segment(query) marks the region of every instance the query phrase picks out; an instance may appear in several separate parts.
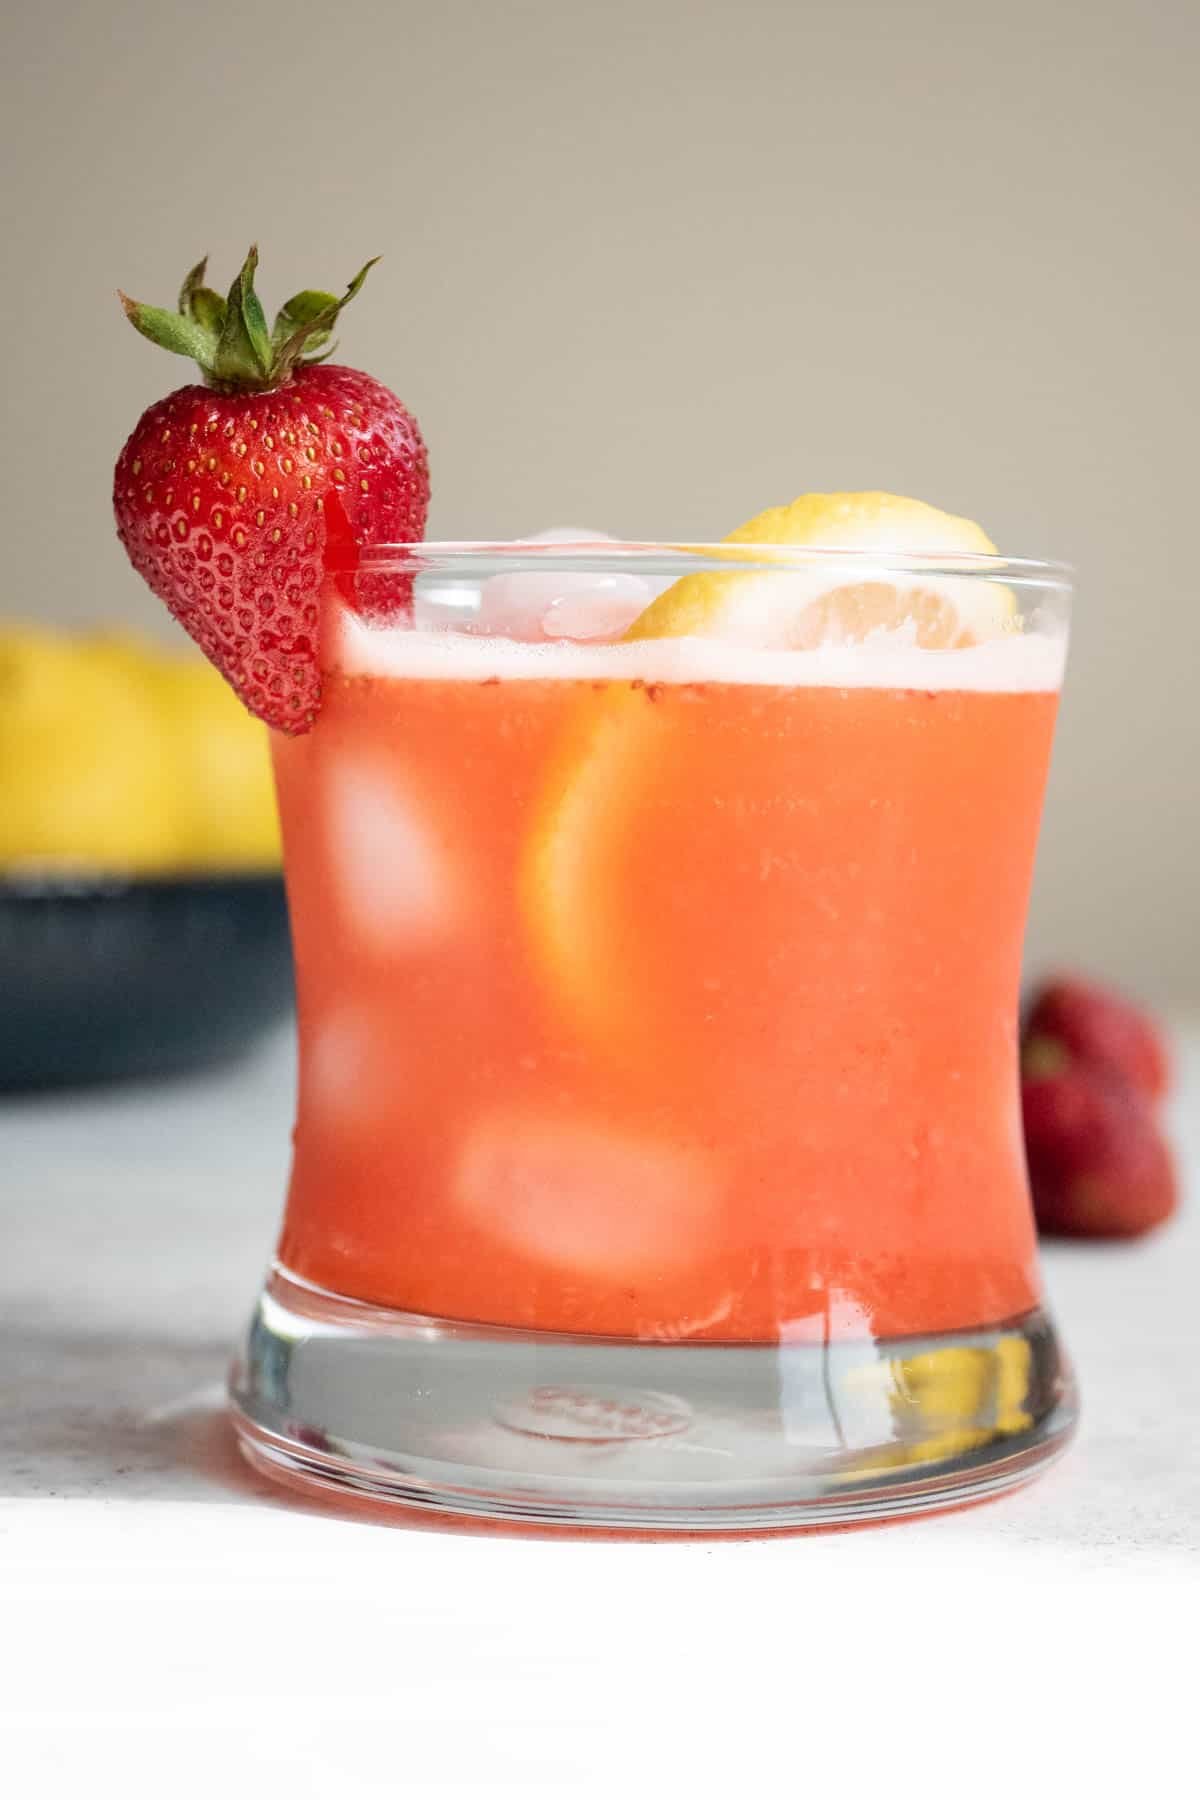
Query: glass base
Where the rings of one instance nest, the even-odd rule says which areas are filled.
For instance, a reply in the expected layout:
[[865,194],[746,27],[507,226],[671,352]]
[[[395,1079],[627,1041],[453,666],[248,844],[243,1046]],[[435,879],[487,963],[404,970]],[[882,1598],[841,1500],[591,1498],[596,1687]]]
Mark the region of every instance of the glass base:
[[246,1456],[264,1473],[319,1490],[491,1521],[645,1532],[762,1531],[857,1524],[980,1501],[1026,1481],[1064,1448],[1077,1418],[1073,1380],[1047,1315],[1038,1309],[1001,1325],[922,1338],[806,1344],[646,1343],[475,1325],[377,1308],[312,1288],[277,1268],[266,1284],[230,1378],[234,1420]]

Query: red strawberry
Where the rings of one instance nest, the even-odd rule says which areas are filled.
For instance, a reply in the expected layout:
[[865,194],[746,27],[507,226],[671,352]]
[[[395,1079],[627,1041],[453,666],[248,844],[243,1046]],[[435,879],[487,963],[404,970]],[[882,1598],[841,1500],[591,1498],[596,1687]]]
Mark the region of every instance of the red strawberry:
[[[200,362],[207,384],[180,388],[145,411],[117,461],[113,493],[118,533],[134,566],[257,716],[290,735],[310,729],[320,701],[319,637],[327,545],[336,537],[340,559],[358,543],[417,541],[423,534],[429,494],[426,452],[417,423],[393,393],[369,376],[313,355],[326,347],[340,310],[356,295],[372,263],[365,265],[342,297],[306,290],[287,301],[269,332],[252,283],[258,254],[252,248],[226,300],[203,285],[205,262],[187,276],[176,314],[122,299],[128,318],[151,341]],[[376,578],[367,603],[359,592],[347,596],[362,609],[392,613],[408,605],[407,583]]]
[[1060,978],[1044,986],[1037,995],[1025,1025],[1026,1046],[1045,1040],[1062,1048],[1069,1060],[1107,1069],[1153,1100],[1162,1099],[1169,1085],[1170,1073],[1168,1050],[1152,1018],[1119,995],[1077,979]]
[[1177,1203],[1176,1178],[1171,1156],[1146,1097],[1105,1069],[1077,1063],[1054,1072],[1026,1073],[1022,1086],[1026,1151],[1038,1228],[1048,1234],[1107,1238],[1138,1236],[1169,1218]]

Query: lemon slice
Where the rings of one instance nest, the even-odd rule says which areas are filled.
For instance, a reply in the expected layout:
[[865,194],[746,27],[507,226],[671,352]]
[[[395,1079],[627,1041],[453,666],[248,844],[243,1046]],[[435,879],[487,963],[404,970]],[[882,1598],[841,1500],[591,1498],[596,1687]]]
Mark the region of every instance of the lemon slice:
[[[943,512],[922,502],[885,493],[806,494],[787,505],[765,510],[729,535],[726,544],[854,551],[853,568],[823,556],[790,569],[712,570],[687,575],[668,589],[637,619],[627,634],[630,639],[700,636],[772,647],[807,649],[830,643],[857,643],[877,633],[902,630],[920,649],[962,648],[1013,629],[1016,602],[1004,584],[952,573],[954,557],[997,554],[995,545],[975,522]],[[951,570],[908,574],[885,565],[897,556],[950,561]],[[880,552],[880,566],[872,567],[871,551]]]
[[[535,808],[519,885],[526,932],[557,1011],[624,1066],[636,1063],[684,1081],[691,1054],[679,1031],[683,976],[666,977],[662,962],[688,940],[684,918],[668,919],[672,899],[655,887],[671,862],[681,893],[726,880],[710,863],[724,852],[710,822],[724,803],[721,774],[679,707],[657,705],[653,684],[623,680],[586,695],[575,710]],[[834,554],[798,559],[795,568],[754,568],[718,568],[687,575],[663,592],[629,628],[625,639],[700,638],[794,651],[904,631],[903,643],[949,652],[1015,628],[1015,602],[1003,584],[953,572],[954,557],[996,553],[981,527],[914,500],[868,493],[808,496],[758,515],[725,540],[733,547],[788,545],[854,552],[852,569]],[[695,967],[696,988],[724,981],[729,969]],[[905,555],[934,563],[936,575],[895,567]],[[662,915],[651,932],[637,929],[640,907]],[[753,978],[741,970],[745,992],[770,985],[765,974]],[[776,803],[773,788],[753,800],[765,809]],[[790,929],[783,918],[772,925],[772,934]]]

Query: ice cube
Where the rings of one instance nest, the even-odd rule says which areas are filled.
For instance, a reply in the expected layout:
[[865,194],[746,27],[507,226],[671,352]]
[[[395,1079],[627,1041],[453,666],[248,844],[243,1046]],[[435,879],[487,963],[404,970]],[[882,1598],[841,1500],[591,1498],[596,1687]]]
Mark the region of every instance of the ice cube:
[[621,541],[607,533],[583,527],[551,527],[516,540],[517,544],[550,544],[613,543]]
[[399,954],[428,946],[454,931],[464,910],[465,890],[438,835],[431,812],[400,769],[343,753],[332,758],[324,773],[324,808],[334,882],[346,924],[354,939],[376,954]]
[[302,1035],[302,1066],[303,1112],[313,1111],[341,1120],[361,1109],[377,1059],[368,1015],[350,1006],[344,1006],[307,1027]]
[[419,1082],[420,1045],[401,1006],[389,1001],[386,990],[357,988],[342,993],[316,1016],[308,1014],[301,1020],[300,1119],[319,1132],[361,1136],[375,1134],[383,1120],[394,1119],[408,1098],[423,1091]]
[[[481,585],[479,612],[466,629],[531,642],[563,640],[610,640],[620,636],[654,598],[655,588],[635,574],[525,569],[491,577]],[[620,541],[600,532],[558,526],[518,541],[531,544],[615,543]]]
[[477,582],[439,580],[427,575],[416,577],[413,588],[413,624],[417,630],[448,630],[457,631],[478,629],[481,600],[481,585]]
[[591,1272],[608,1277],[685,1266],[712,1251],[711,1228],[720,1207],[721,1191],[717,1173],[705,1152],[615,1128],[600,1118],[545,1116],[521,1107],[484,1117],[468,1140],[459,1167],[456,1191],[461,1205],[476,1223],[527,1256],[577,1273]]

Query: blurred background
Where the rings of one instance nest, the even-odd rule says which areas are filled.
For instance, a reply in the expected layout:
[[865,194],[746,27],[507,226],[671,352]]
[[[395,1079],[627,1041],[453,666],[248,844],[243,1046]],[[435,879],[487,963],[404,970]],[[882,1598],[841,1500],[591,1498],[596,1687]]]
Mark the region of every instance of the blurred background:
[[1200,409],[1197,77],[1200,11],[1162,0],[1012,0],[1004,8],[946,0],[691,4],[686,0],[517,0],[487,8],[467,0],[244,1],[185,12],[156,0],[45,0],[10,19],[1,69],[10,325],[2,458],[7,576],[0,614],[66,622],[120,621],[164,639],[174,630],[115,542],[109,503],[113,458],[145,403],[190,377],[132,333],[113,290],[171,305],[182,273],[205,251],[221,288],[256,237],[267,305],[306,285],[339,288],[369,254],[386,258],[343,325],[343,354],[394,386],[422,419],[433,470],[432,536],[510,536],[568,523],[631,536],[712,538],[802,489],[889,488],[977,518],[1009,554],[1066,558],[1079,566],[1077,629],[1039,870],[1029,963],[1076,963],[1178,1009],[1199,1002],[1196,672],[1200,634],[1192,529]]

